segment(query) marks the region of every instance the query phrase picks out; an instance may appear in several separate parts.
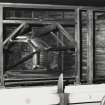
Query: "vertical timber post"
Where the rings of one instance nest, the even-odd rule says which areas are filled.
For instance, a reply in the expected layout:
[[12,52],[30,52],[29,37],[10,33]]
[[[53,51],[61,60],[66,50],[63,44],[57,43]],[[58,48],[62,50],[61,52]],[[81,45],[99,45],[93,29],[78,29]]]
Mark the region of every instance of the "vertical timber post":
[[94,19],[93,10],[88,10],[88,54],[87,52],[88,56],[87,61],[87,65],[88,71],[87,69],[88,73],[88,78],[87,79],[89,84],[92,84],[93,82],[93,41],[94,27]]
[[2,23],[3,17],[3,8],[4,7],[0,6],[0,86],[4,86],[3,72],[3,21]]
[[76,15],[75,22],[76,20],[75,31],[75,39],[77,46],[76,44],[75,55],[76,53],[75,60],[75,69],[77,73],[76,74],[76,83],[79,84],[80,84],[80,76],[81,78],[80,73],[80,32],[81,34],[80,27],[80,19],[81,21],[80,16],[81,12],[80,14],[80,10],[78,7],[76,10]]

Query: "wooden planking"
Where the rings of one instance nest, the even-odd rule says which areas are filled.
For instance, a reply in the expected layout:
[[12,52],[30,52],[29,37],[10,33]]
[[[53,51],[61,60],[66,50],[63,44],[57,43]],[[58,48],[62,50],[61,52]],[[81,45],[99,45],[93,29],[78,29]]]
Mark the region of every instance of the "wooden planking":
[[76,79],[76,83],[80,83],[80,9],[78,9],[80,8],[76,9],[76,16],[75,21],[76,19],[75,33],[75,41],[77,42],[76,45],[77,43],[75,52],[76,53],[75,62],[75,67],[77,74]]
[[[88,43],[87,39],[88,33],[88,18],[87,11],[81,11],[81,16],[82,20],[81,23],[82,24],[81,31],[81,35],[82,33],[81,38],[81,53],[82,51],[81,56],[81,67],[82,65],[81,70],[81,76],[82,80],[88,81],[87,80],[87,53]],[[87,24],[84,24],[85,23]]]
[[4,7],[0,6],[0,85],[4,86],[2,85],[4,85],[3,76],[3,43],[2,45],[3,37],[3,26],[2,22],[3,14],[3,8]]
[[105,18],[104,14],[103,16],[101,12],[100,16],[99,13],[96,13],[95,16],[96,16],[95,25],[96,25],[95,32],[96,33],[95,40],[96,40],[95,43],[95,48],[96,46],[95,53],[95,71],[96,69],[95,76],[97,78],[103,78],[105,75],[105,21],[104,23],[105,19]]
[[[47,58],[47,54],[46,57],[43,56],[43,53],[41,57],[41,62],[40,62],[42,66],[44,64],[45,65],[45,62],[46,64],[48,63],[46,62],[47,61],[46,58]],[[36,22],[36,24],[42,24],[42,23],[45,23],[46,24],[45,20],[44,22],[42,22],[40,21],[38,22],[38,21],[30,21],[30,22],[35,24],[34,22]],[[70,62],[72,62],[75,63],[71,59],[68,60],[68,61],[67,60],[65,60],[67,62],[66,65],[69,65],[69,64],[67,64],[69,60],[70,60]],[[13,21],[14,23],[14,25],[16,20],[11,20],[10,21],[8,20],[8,25],[10,22]],[[68,28],[67,31],[69,31],[69,28],[71,28],[71,27],[65,27],[65,29]],[[70,58],[72,56],[70,55],[68,53],[69,57],[68,58]],[[71,23],[71,22],[68,22],[68,25],[69,25],[69,23]],[[71,68],[66,68],[66,69],[71,69]],[[5,20],[2,22],[7,21],[7,20]],[[62,27],[60,26],[60,30]],[[63,29],[63,33],[65,33]],[[66,17],[67,17],[67,14],[66,14]],[[24,20],[25,23],[27,20],[26,21]],[[67,37],[70,37],[66,35]],[[64,57],[64,58],[67,58],[67,57]],[[73,22],[75,24],[75,22]],[[74,17],[73,20],[74,20]],[[19,21],[22,22],[22,21]],[[48,40],[45,40],[48,41]],[[70,39],[71,40],[71,38]],[[70,67],[71,65],[69,67]],[[55,16],[56,16],[56,15]],[[49,21],[48,22],[49,22]],[[73,28],[74,28],[74,27]],[[74,31],[74,30],[73,30]],[[71,33],[71,32],[70,33]],[[74,33],[73,34],[74,34]],[[47,38],[48,39],[48,38]],[[45,55],[45,54],[44,54]],[[66,55],[66,54],[65,54]],[[73,60],[74,60],[74,59]],[[46,61],[45,60],[46,60]],[[65,62],[64,62],[65,63]]]
[[94,31],[93,27],[93,23],[94,25],[93,20],[94,22],[93,17],[94,19],[93,15],[93,11],[92,10],[88,10],[88,17],[89,21],[88,30],[88,56],[87,60],[88,74],[88,83],[92,83],[93,81],[93,29]]

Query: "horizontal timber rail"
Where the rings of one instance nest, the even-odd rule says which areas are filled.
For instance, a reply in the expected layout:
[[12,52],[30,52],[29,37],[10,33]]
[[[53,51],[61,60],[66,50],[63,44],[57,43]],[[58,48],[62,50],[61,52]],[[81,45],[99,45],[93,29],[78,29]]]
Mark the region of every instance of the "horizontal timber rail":
[[66,10],[64,9],[69,10],[74,10],[78,8],[80,8],[82,10],[92,9],[96,11],[104,11],[105,9],[105,7],[101,7],[91,6],[76,6],[70,5],[72,6],[68,5],[56,5],[42,4],[31,4],[17,3],[2,3],[4,2],[0,3],[0,6],[5,7],[18,8],[24,8],[37,9],[52,9],[56,10],[57,9],[61,9]]

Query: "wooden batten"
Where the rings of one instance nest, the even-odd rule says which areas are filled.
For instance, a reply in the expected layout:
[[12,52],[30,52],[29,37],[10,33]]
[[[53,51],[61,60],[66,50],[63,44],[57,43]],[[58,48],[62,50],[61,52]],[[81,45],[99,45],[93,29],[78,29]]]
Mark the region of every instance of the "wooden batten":
[[2,85],[4,85],[3,76],[3,46],[2,42],[3,38],[3,26],[2,22],[3,14],[3,8],[4,7],[0,6],[0,85],[4,86]]
[[86,79],[88,79],[88,83],[91,83],[89,84],[93,83],[93,37],[94,23],[93,24],[94,19],[93,10],[88,10],[88,17],[89,21],[88,28],[88,54],[87,61],[87,65],[88,71],[87,69],[88,74],[88,78]]
[[75,54],[76,52],[75,63],[75,68],[77,72],[76,81],[76,83],[80,83],[80,9],[78,9],[80,8],[76,9],[76,16],[75,21],[76,19],[75,32],[75,37],[76,45],[76,49]]

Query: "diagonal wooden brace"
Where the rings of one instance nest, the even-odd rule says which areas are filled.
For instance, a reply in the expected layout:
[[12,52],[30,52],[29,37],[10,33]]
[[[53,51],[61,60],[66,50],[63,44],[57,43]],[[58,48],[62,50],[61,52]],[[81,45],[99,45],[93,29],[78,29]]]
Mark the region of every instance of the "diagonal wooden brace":
[[6,69],[9,70],[23,63],[31,58],[37,53],[39,52],[37,51],[35,51],[33,52],[19,60],[16,64],[13,65]]
[[54,32],[50,32],[55,39],[63,46],[64,46],[66,45],[62,42],[64,41],[62,41],[58,38]]
[[57,23],[57,27],[62,34],[68,39],[70,44],[71,44],[71,47],[75,48],[75,44],[76,44],[74,40],[71,35],[68,35],[70,34],[66,31],[65,30],[62,26],[61,24]]
[[9,36],[9,37],[4,40],[3,45],[3,46],[7,43],[14,37],[16,37],[17,34],[20,30],[26,23],[21,23],[23,24],[19,25],[19,27],[14,30]]

